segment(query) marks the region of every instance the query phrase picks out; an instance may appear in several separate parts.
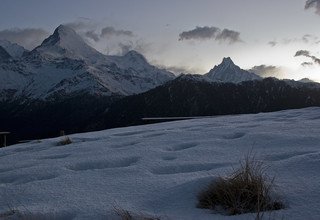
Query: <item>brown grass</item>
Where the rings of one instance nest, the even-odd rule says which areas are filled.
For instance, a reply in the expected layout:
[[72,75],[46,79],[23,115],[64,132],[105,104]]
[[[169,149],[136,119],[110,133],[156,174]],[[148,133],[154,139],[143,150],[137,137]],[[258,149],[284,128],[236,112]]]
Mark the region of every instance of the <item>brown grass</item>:
[[58,142],[58,146],[67,145],[72,143],[72,140],[67,136],[65,136]]
[[234,215],[252,212],[258,213],[256,219],[261,219],[263,214],[260,213],[264,211],[277,210],[284,208],[284,204],[279,200],[273,198],[274,188],[274,178],[269,178],[265,172],[265,167],[262,162],[256,161],[254,157],[249,154],[241,163],[241,167],[233,172],[230,177],[220,177],[209,185],[206,189],[199,193],[198,198],[198,208],[217,210],[221,208],[226,211],[228,215]]

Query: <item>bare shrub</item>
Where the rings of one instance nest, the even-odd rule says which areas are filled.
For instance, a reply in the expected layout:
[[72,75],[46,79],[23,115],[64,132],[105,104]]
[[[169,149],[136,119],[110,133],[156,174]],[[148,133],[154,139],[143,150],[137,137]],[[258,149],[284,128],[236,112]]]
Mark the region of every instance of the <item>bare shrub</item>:
[[67,145],[72,143],[72,140],[67,136],[65,136],[58,142],[58,146]]
[[220,177],[215,181],[210,184],[207,188],[198,194],[198,208],[217,210],[222,209],[229,215],[234,215],[252,212],[257,212],[257,219],[261,219],[262,213],[260,212],[272,210],[278,210],[284,208],[284,205],[282,201],[274,198],[274,178],[269,178],[265,172],[265,167],[262,162],[255,160],[254,156],[248,155],[241,163],[240,168],[236,170],[228,177]]

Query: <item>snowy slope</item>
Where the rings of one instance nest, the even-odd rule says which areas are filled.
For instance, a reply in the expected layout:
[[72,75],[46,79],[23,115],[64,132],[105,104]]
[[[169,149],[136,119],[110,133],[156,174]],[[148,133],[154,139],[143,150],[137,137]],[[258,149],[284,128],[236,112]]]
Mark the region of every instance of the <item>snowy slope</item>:
[[124,56],[106,56],[100,53],[85,43],[81,37],[72,29],[66,26],[60,25],[51,36],[44,40],[42,44],[30,52],[24,54],[22,58],[0,63],[0,89],[1,99],[39,99],[46,100],[52,98],[60,98],[69,95],[83,93],[98,95],[129,95],[143,92],[162,84],[175,77],[173,74],[167,71],[159,69],[149,64],[141,54],[133,51]]
[[0,47],[0,62],[11,58],[10,54],[1,46]]
[[42,44],[34,49],[31,53],[39,53],[43,56],[47,58],[56,58],[67,57],[73,59],[80,59],[89,61],[93,62],[97,62],[97,60],[104,60],[105,56],[97,51],[93,48],[86,44],[82,38],[71,28],[63,25],[59,25],[55,30],[53,34],[44,40]]
[[71,135],[72,145],[56,146],[61,138],[35,141],[0,149],[0,212],[8,211],[8,206],[18,209],[30,218],[49,219],[115,219],[113,207],[119,206],[135,213],[144,213],[159,216],[163,219],[255,219],[253,214],[230,217],[195,208],[197,192],[216,177],[230,173],[233,167],[237,167],[240,159],[251,149],[269,167],[267,173],[276,177],[277,188],[288,206],[285,210],[265,214],[266,218],[277,219],[320,219],[319,169],[320,165],[320,107],[250,115],[227,116],[115,129],[98,132]]
[[216,66],[212,69],[206,74],[204,75],[206,76],[212,80],[217,81],[228,82],[235,83],[239,83],[244,81],[257,80],[261,79],[261,77],[255,74],[242,69],[234,64],[230,57],[223,59],[222,63]]
[[4,40],[0,40],[0,46],[4,48],[13,58],[18,58],[22,56],[23,54],[24,53],[28,51],[23,47],[15,43],[11,43],[10,41]]

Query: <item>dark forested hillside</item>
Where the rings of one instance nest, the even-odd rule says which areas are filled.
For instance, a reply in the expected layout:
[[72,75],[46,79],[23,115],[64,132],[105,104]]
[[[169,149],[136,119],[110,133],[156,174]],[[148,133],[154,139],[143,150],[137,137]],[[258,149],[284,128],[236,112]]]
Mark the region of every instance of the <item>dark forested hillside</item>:
[[312,106],[320,106],[320,90],[317,88],[312,88],[306,84],[300,83],[298,86],[290,85],[284,81],[271,78],[261,80],[241,82],[241,84],[225,83],[211,83],[204,80],[196,80],[192,77],[184,76],[142,94],[126,97],[114,103],[103,117],[102,125],[107,128],[109,127],[124,126],[142,123],[141,118],[146,117],[175,117],[198,116],[204,116],[234,114],[266,112],[287,109],[300,108]]

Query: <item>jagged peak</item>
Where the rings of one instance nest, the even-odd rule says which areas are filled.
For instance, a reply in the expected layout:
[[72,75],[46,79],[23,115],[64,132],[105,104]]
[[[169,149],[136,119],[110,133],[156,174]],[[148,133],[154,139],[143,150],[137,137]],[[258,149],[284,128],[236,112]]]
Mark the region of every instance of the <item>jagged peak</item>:
[[69,38],[79,41],[83,42],[82,38],[71,28],[65,25],[60,24],[56,29],[55,29],[53,34],[48,37],[49,38],[45,39],[41,45],[42,46],[52,46],[60,42],[62,39]]
[[238,83],[244,81],[252,80],[261,79],[261,77],[253,73],[246,71],[242,69],[234,63],[230,57],[225,57],[219,65],[217,65],[206,74],[205,75],[211,79],[217,81],[229,82]]
[[224,65],[235,65],[231,58],[229,57],[224,57],[221,64]]

